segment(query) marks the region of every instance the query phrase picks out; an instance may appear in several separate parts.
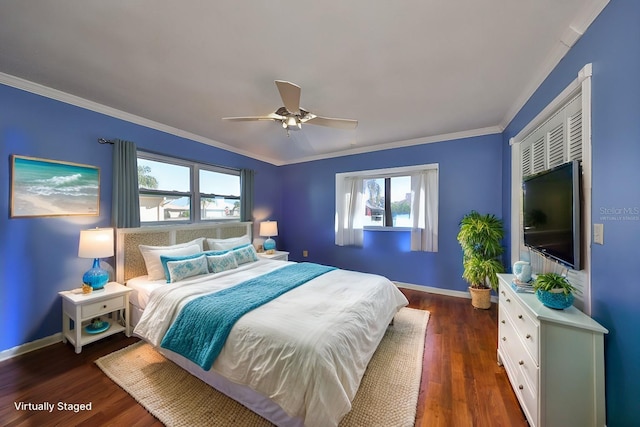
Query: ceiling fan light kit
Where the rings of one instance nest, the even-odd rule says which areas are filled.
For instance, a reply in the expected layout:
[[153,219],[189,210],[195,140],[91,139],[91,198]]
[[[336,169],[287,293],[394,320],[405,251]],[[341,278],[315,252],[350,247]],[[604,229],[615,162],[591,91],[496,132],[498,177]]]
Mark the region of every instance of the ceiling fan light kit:
[[278,121],[287,132],[287,136],[289,136],[289,131],[301,129],[303,123],[307,123],[311,124],[340,129],[355,129],[358,124],[357,120],[347,119],[331,118],[318,116],[300,108],[300,103],[301,87],[287,81],[277,80],[275,82],[281,97],[284,106],[277,109],[274,113],[264,116],[226,117],[222,120],[237,121],[259,121],[263,120]]
[[294,128],[293,129],[297,128],[300,129],[302,124],[301,119],[296,116],[288,116],[290,117],[283,118],[282,123],[283,128],[290,129]]

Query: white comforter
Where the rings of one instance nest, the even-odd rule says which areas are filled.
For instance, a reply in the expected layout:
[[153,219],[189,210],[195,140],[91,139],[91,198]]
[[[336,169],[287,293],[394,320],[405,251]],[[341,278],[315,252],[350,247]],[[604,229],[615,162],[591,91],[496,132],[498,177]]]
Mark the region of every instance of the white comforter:
[[[387,279],[380,276],[344,270],[335,270],[318,277],[243,316],[234,326],[222,351],[211,368],[233,382],[246,385],[277,403],[290,417],[304,420],[304,424],[309,427],[335,426],[351,408],[351,404],[367,365],[394,314],[408,303],[403,294]],[[261,260],[231,271],[203,276],[160,287],[153,292],[134,333],[155,346],[159,346],[165,333],[181,308],[192,299],[233,285],[289,264],[281,261]]]

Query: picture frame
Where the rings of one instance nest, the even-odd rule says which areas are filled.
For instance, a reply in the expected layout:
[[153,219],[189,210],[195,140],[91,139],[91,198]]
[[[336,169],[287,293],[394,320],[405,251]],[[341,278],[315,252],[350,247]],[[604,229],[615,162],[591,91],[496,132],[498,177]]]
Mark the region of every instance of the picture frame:
[[10,218],[39,217],[68,216],[99,216],[100,176],[100,169],[94,166],[75,163],[17,155],[11,155],[11,187]]

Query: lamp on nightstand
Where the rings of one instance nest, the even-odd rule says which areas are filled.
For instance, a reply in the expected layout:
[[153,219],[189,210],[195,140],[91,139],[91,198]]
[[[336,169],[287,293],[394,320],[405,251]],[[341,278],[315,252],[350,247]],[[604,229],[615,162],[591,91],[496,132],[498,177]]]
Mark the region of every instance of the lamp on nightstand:
[[103,289],[109,278],[109,273],[100,267],[100,258],[109,257],[114,255],[114,249],[113,228],[96,228],[88,230],[81,230],[79,244],[78,256],[82,258],[92,258],[94,259],[92,268],[83,275],[83,283],[92,287],[93,291]]
[[276,246],[275,241],[271,237],[278,235],[277,221],[265,221],[260,224],[260,236],[269,237],[265,241],[263,245],[264,250],[268,254],[274,254]]

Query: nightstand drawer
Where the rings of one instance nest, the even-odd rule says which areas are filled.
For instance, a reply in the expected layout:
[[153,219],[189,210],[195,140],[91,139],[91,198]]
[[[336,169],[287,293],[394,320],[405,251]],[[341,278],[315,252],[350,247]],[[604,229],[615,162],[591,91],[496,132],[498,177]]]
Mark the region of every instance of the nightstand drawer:
[[103,314],[111,312],[117,310],[125,308],[125,298],[126,297],[122,296],[117,297],[90,304],[84,305],[81,308],[81,317],[86,318]]

